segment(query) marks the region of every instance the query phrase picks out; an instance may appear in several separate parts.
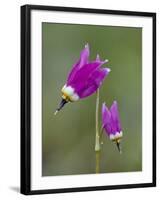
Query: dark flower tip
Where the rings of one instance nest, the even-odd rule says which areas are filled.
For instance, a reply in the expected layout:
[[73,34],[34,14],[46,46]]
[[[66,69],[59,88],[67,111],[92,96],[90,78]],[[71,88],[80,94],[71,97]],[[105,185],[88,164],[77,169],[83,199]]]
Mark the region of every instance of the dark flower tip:
[[116,141],[116,143],[118,150],[120,154],[122,153],[120,141]]
[[54,114],[55,115],[61,110],[68,101],[62,98],[61,102],[60,102],[59,106],[56,110]]

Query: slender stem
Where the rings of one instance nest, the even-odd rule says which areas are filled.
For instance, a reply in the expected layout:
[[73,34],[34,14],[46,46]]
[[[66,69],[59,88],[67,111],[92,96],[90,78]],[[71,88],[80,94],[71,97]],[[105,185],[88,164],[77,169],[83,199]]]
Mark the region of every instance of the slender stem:
[[100,149],[99,151],[95,151],[96,157],[96,169],[95,169],[97,174],[98,173],[100,172]]
[[99,131],[98,118],[99,104],[99,89],[97,90],[96,105],[96,119],[95,117],[96,123],[96,128],[95,143],[95,152],[96,156],[95,154],[96,158],[96,168],[95,166],[96,170],[96,173],[99,173],[100,169],[100,142],[99,138],[100,140]]

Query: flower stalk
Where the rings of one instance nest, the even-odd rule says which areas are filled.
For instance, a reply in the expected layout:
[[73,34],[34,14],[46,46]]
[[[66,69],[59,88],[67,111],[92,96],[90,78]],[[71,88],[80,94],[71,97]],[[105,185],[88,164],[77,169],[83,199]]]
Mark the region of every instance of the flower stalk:
[[96,165],[95,169],[96,173],[99,173],[100,169],[100,142],[99,127],[98,120],[99,104],[99,89],[97,90],[96,105],[96,119],[95,117],[96,123],[96,128],[95,143],[95,151],[96,161]]

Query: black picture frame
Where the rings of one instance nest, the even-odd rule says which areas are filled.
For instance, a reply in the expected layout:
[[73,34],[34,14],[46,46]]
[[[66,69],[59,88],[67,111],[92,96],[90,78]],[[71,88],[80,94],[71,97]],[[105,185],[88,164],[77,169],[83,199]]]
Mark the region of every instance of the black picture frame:
[[[100,190],[123,189],[131,188],[150,187],[156,187],[156,13],[144,12],[129,11],[113,10],[107,10],[97,9],[83,8],[61,7],[50,6],[38,5],[25,5],[21,7],[21,169],[20,192],[26,195],[55,193],[74,192],[87,191]],[[105,14],[117,15],[130,16],[136,16],[151,17],[153,21],[152,33],[153,35],[153,64],[152,62],[153,70],[153,75],[152,73],[153,81],[153,97],[152,95],[153,101],[153,133],[152,131],[153,142],[152,157],[153,155],[152,166],[152,183],[128,184],[124,185],[102,186],[87,187],[71,188],[67,188],[43,190],[31,190],[31,116],[31,69],[31,41],[32,43],[31,36],[31,11],[34,10],[57,11],[87,13],[98,14],[96,13]]]

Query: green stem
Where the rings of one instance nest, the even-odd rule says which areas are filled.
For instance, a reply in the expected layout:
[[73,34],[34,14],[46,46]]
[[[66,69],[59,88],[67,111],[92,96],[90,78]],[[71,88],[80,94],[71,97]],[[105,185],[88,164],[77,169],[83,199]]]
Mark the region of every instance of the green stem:
[[96,169],[95,169],[97,174],[98,173],[100,172],[100,149],[99,151],[95,151],[96,157]]
[[97,90],[96,105],[96,128],[95,143],[95,151],[96,161],[96,165],[95,169],[96,173],[99,173],[100,169],[100,140],[99,131],[98,118],[99,104],[99,89]]

